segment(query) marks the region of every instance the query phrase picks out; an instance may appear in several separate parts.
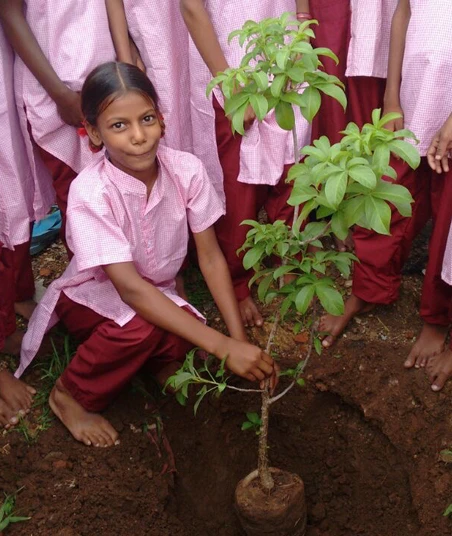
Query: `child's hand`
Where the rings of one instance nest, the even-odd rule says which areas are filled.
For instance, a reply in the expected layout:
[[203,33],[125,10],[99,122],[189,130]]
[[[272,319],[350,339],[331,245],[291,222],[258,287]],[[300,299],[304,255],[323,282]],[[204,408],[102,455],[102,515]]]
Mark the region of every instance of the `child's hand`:
[[452,113],[437,134],[434,137],[427,152],[427,159],[431,169],[435,171],[439,174],[443,172],[449,172],[449,152],[452,151]]
[[82,125],[83,117],[81,106],[81,98],[80,94],[67,88],[63,95],[54,100],[57,106],[58,113],[63,121],[70,126],[79,127]]
[[271,387],[274,387],[278,368],[272,358],[258,347],[246,342],[239,341],[228,338],[225,345],[217,354],[220,359],[226,358],[226,367],[234,373],[251,381],[261,381],[268,378],[271,379]]
[[140,53],[134,41],[130,38],[129,37],[130,52],[132,59],[132,64],[139,68],[142,72],[146,73],[146,68],[143,61],[142,60]]
[[393,113],[395,112],[401,114],[400,118],[393,120],[388,123],[383,127],[393,132],[404,128],[404,116],[403,111],[399,103],[392,103],[390,104],[385,104],[383,112],[383,116],[389,113]]

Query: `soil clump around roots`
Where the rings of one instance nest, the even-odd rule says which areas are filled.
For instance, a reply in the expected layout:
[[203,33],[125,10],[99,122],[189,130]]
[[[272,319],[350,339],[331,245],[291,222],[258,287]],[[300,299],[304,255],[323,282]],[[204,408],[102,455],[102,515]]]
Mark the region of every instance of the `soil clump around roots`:
[[[306,388],[296,388],[273,406],[270,418],[269,455],[272,466],[299,475],[304,480],[307,510],[307,536],[451,536],[452,521],[442,515],[452,500],[451,459],[441,454],[452,449],[452,381],[439,393],[432,392],[423,370],[404,370],[403,363],[421,325],[417,315],[422,277],[416,274],[405,277],[399,302],[391,307],[379,308],[351,322],[345,334],[333,348],[313,357],[306,372]],[[173,397],[150,398],[137,383],[109,408],[105,415],[120,433],[121,445],[108,449],[90,448],[76,442],[43,405],[36,406],[14,431],[0,431],[0,492],[10,494],[21,488],[16,500],[16,515],[31,516],[31,520],[7,528],[7,535],[38,536],[146,535],[151,536],[238,536],[240,532],[233,504],[235,489],[239,481],[257,468],[257,435],[240,431],[246,412],[259,411],[260,396],[227,391],[221,398],[204,399],[195,418],[191,405],[181,408]],[[303,338],[295,336],[290,326],[278,333],[274,350],[283,367],[292,366],[303,349]],[[197,305],[214,327],[224,329],[208,295],[201,293],[199,279],[195,281]],[[263,310],[266,321],[265,329],[251,328],[250,335],[258,342],[265,342],[273,311],[270,306]],[[46,358],[40,357],[25,379],[39,391],[42,383],[39,367]],[[55,334],[56,348],[63,347],[63,339]],[[47,260],[55,275],[60,270]],[[56,248],[47,250],[57,260]],[[39,258],[34,267],[39,272]]]

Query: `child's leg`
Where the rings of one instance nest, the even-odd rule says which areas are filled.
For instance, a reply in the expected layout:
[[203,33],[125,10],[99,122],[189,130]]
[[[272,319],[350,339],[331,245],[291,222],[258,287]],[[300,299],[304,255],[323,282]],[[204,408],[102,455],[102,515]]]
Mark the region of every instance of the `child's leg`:
[[116,431],[107,420],[95,413],[102,410],[115,398],[138,371],[150,360],[157,360],[153,370],[162,370],[171,361],[184,359],[186,352],[193,346],[149,323],[137,315],[123,327],[99,315],[90,309],[74,302],[62,294],[56,309],[57,314],[73,335],[85,341],[78,347],[75,355],[52,391],[50,402],[52,409],[76,439],[88,445],[111,446],[117,441],[118,435]]
[[442,280],[441,275],[444,254],[452,217],[451,207],[452,201],[452,172],[440,174],[432,173],[430,184],[433,228],[429,244],[429,253],[427,266],[424,279],[420,310],[424,325],[421,333],[411,351],[405,363],[407,369],[413,366],[420,367],[425,366],[430,358],[443,352],[449,324],[450,324],[449,309],[452,297],[452,288]]
[[35,309],[36,305],[33,299],[35,288],[34,278],[32,268],[30,250],[30,244],[31,240],[17,246],[16,244],[13,256],[14,260],[15,280],[15,305],[14,303],[15,312],[28,320]]
[[57,203],[62,215],[62,224],[60,234],[60,236],[66,248],[69,258],[72,259],[73,253],[68,248],[65,238],[66,218],[68,195],[71,182],[78,174],[66,164],[49,153],[42,148],[38,146],[39,153],[42,159],[52,176],[53,184],[56,194]]
[[353,237],[355,245],[355,252],[360,262],[355,264],[354,268],[352,296],[346,302],[344,315],[340,316],[326,315],[322,318],[320,325],[320,331],[331,334],[322,341],[325,347],[331,346],[335,338],[341,334],[350,320],[356,315],[369,310],[372,304],[391,304],[397,299],[401,280],[401,271],[410,251],[413,240],[425,225],[431,215],[429,186],[430,188],[430,169],[425,159],[422,159],[420,167],[415,172],[401,161],[393,159],[391,163],[398,175],[398,183],[408,188],[415,201],[412,207],[412,218],[402,217],[393,207],[391,222],[391,232],[389,236],[383,235],[358,227],[354,230]]
[[219,157],[224,176],[224,188],[226,200],[226,213],[215,225],[218,242],[222,250],[229,268],[235,292],[239,305],[244,325],[261,325],[263,320],[250,295],[248,284],[252,274],[244,268],[242,262],[244,254],[238,256],[236,252],[244,243],[249,227],[239,225],[246,219],[257,219],[258,196],[268,187],[242,183],[237,181],[240,167],[240,156],[241,136],[232,134],[230,122],[220,105],[214,100],[214,105],[216,117],[216,133]]
[[[2,247],[0,242],[0,278],[1,282],[0,289],[0,352],[16,354],[20,351],[20,346],[23,334],[16,331],[16,322],[14,310],[14,280],[13,251]],[[29,411],[35,390],[13,377],[9,371],[0,369],[0,426],[10,427],[17,424],[19,416]]]
[[[317,0],[311,3],[311,16],[319,21],[319,25],[313,27],[316,37],[313,44],[317,47],[328,47],[339,57],[338,65],[328,58],[321,58],[327,73],[337,76],[342,82],[346,83],[345,74],[350,36],[351,13],[350,8],[350,0]],[[341,136],[338,132],[345,128],[347,120],[346,115],[341,105],[330,97],[322,95],[322,105],[312,124],[312,138],[316,139],[323,135],[327,136],[333,144],[339,140]]]
[[362,77],[351,77],[347,78],[347,94],[348,104],[347,108],[348,116],[348,120],[356,123],[361,128],[366,123],[371,122],[372,111],[376,108],[382,108],[386,82],[386,80],[381,78],[369,77],[360,76]]

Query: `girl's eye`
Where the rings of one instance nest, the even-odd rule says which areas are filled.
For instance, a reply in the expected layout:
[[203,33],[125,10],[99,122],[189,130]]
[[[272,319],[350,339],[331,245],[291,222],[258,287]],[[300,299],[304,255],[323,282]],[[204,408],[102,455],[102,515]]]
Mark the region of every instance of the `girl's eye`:
[[143,120],[146,123],[152,123],[157,118],[153,115],[148,115],[144,117]]
[[122,128],[124,124],[121,122],[117,122],[112,125],[113,129],[120,129]]

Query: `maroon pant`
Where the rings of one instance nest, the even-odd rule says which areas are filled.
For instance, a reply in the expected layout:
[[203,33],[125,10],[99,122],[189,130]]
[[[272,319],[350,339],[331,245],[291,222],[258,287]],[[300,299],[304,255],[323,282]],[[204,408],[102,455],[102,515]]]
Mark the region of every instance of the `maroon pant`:
[[428,165],[426,158],[422,158],[420,166],[415,172],[406,164],[400,160],[392,159],[391,164],[396,170],[398,175],[398,182],[408,188],[415,201],[413,205],[413,213],[411,218],[402,217],[394,208],[392,212],[390,236],[379,235],[373,232],[357,227],[353,235],[356,254],[360,261],[355,267],[353,282],[353,294],[370,303],[390,304],[397,299],[401,278],[401,271],[410,251],[412,242],[431,217],[433,222],[433,230],[429,245],[429,258],[426,270],[421,301],[420,313],[424,321],[432,324],[447,325],[450,321],[449,309],[452,296],[452,288],[441,280],[441,273],[443,258],[452,217],[452,172],[437,175]]
[[35,287],[30,254],[30,240],[22,244],[16,245],[13,253],[13,257],[15,277],[15,302],[19,302],[33,299],[35,291]]
[[16,328],[16,321],[14,309],[15,294],[14,251],[7,249],[0,241],[0,350],[4,347],[5,339],[9,336],[13,334]]
[[40,156],[52,176],[53,184],[56,194],[57,203],[62,215],[62,224],[60,234],[60,236],[67,250],[69,258],[72,258],[73,254],[68,248],[65,237],[66,219],[68,197],[70,184],[77,175],[75,171],[66,164],[42,148],[38,146]]
[[[171,361],[183,361],[187,352],[193,348],[192,344],[181,338],[149,323],[137,315],[125,325],[121,327],[113,321],[98,314],[92,310],[70,299],[62,292],[56,308],[56,313],[72,335],[82,341],[75,355],[61,377],[64,386],[78,403],[88,411],[95,412],[103,410],[121,391],[144,365],[152,373],[156,373]],[[187,308],[187,312],[194,314]]]
[[310,4],[313,18],[319,20],[319,25],[314,27],[316,38],[313,44],[317,47],[328,47],[338,56],[339,64],[326,57],[321,58],[326,72],[337,77],[344,83],[348,102],[346,113],[340,104],[330,97],[323,94],[321,107],[312,124],[312,139],[316,139],[323,135],[327,136],[333,144],[341,139],[341,132],[349,121],[356,122],[360,128],[365,123],[371,121],[371,113],[374,108],[382,108],[385,85],[385,80],[371,77],[346,77],[347,58],[351,31],[351,21],[350,0],[312,0]]
[[250,293],[248,286],[252,273],[244,269],[242,262],[244,253],[237,255],[237,251],[244,243],[249,227],[240,225],[246,219],[256,220],[260,209],[264,206],[270,222],[282,220],[291,225],[293,219],[294,207],[289,206],[287,202],[293,186],[284,182],[290,166],[285,166],[283,174],[277,186],[257,185],[242,183],[237,180],[240,168],[240,150],[242,137],[237,134],[233,135],[230,122],[218,102],[214,99],[216,127],[216,134],[219,158],[222,167],[224,178],[224,187],[226,202],[226,214],[218,220],[215,226],[218,241],[228,264],[236,296],[239,301],[245,299]]

